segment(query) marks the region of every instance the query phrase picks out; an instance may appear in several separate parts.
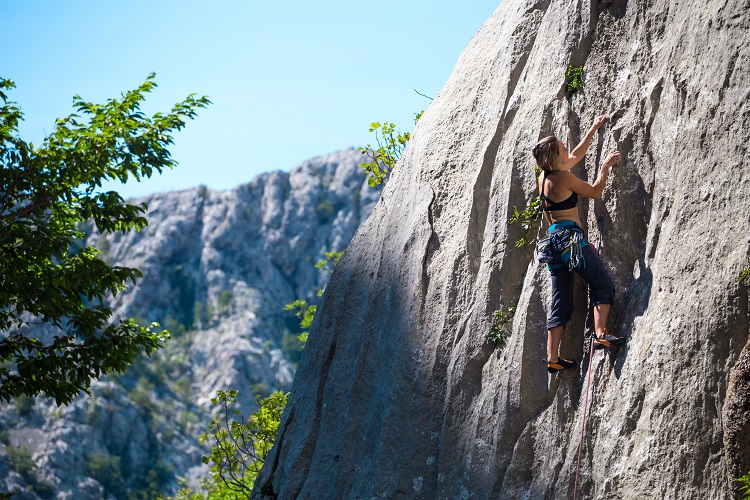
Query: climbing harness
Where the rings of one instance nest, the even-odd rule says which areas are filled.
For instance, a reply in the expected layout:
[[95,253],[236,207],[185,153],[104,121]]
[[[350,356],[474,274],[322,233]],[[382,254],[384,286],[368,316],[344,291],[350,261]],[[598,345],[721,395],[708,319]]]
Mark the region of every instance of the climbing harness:
[[583,234],[581,229],[576,224],[571,222],[572,225],[555,229],[545,237],[539,240],[536,247],[536,254],[537,260],[541,263],[546,263],[555,266],[562,266],[566,264],[570,270],[579,269],[585,267],[585,260],[582,252]]

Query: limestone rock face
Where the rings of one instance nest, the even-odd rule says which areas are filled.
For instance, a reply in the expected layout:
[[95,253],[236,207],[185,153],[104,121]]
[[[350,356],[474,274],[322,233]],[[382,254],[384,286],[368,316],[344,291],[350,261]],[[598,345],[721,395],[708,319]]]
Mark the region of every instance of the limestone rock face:
[[[92,396],[81,396],[62,409],[39,398],[34,402],[0,405],[0,487],[38,499],[44,486],[61,498],[81,499],[122,498],[139,490],[139,496],[153,498],[158,493],[175,493],[179,476],[195,479],[207,476],[210,470],[200,462],[206,453],[197,443],[215,409],[210,401],[219,389],[239,389],[238,407],[246,415],[257,409],[255,394],[290,389],[296,362],[283,348],[284,336],[290,336],[298,320],[283,310],[284,305],[302,297],[313,303],[316,290],[326,285],[329,274],[313,266],[328,251],[344,249],[381,194],[367,185],[360,152],[352,149],[308,160],[289,172],[271,172],[226,192],[214,192],[204,188],[152,195],[135,202],[147,201],[149,226],[144,231],[112,236],[91,235],[87,243],[103,250],[103,258],[113,264],[139,268],[144,278],[112,301],[115,319],[132,317],[159,322],[173,333],[173,338],[150,358],[140,358],[126,374],[92,385]],[[37,470],[13,471],[22,468],[7,458],[17,449],[28,451]],[[49,328],[37,336],[54,335]],[[160,489],[149,489],[154,482]]]
[[[613,0],[609,2],[505,0],[468,45],[449,79],[420,121],[374,212],[355,237],[336,270],[316,316],[275,445],[255,489],[287,498],[572,498],[585,401],[585,376],[592,370],[592,388],[583,439],[579,491],[580,498],[725,498],[732,488],[727,479],[722,413],[729,377],[748,338],[748,290],[736,277],[750,262],[750,174],[748,170],[750,117],[750,3],[739,0],[663,2]],[[530,249],[514,247],[524,230],[507,222],[513,210],[537,195],[530,148],[542,137],[553,133],[573,147],[599,113],[611,118],[574,172],[592,182],[607,150],[622,153],[601,200],[578,204],[589,241],[603,241],[603,258],[617,289],[609,330],[628,339],[626,347],[588,360],[587,291],[579,284],[575,291],[577,310],[563,337],[562,355],[580,360],[581,369],[550,377],[546,370],[546,317],[550,301],[549,272],[533,260]],[[485,341],[493,311],[518,306],[508,344],[501,352]],[[585,67],[583,89],[569,96],[563,78],[568,64]]]

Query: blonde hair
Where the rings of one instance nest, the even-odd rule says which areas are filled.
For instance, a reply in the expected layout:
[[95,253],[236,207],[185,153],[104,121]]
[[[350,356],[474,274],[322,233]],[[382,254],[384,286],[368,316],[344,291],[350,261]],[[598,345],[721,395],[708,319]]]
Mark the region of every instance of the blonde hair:
[[536,144],[532,150],[532,154],[536,161],[537,167],[546,172],[550,172],[558,170],[559,158],[559,148],[557,136],[551,135],[542,139]]

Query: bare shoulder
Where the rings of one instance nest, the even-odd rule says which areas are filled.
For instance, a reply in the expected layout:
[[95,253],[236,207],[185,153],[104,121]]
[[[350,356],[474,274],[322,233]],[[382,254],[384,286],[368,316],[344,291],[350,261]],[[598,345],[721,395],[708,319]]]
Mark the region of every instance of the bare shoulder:
[[556,172],[554,182],[563,187],[568,187],[577,183],[580,179],[576,175],[569,171],[560,171]]

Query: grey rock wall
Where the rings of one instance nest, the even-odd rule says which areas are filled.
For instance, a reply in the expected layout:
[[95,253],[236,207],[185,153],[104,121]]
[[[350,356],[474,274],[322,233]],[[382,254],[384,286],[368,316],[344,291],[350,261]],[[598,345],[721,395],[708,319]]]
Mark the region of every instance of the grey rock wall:
[[[725,498],[730,495],[722,413],[729,377],[748,338],[748,290],[736,278],[750,260],[750,175],[745,165],[749,152],[750,3],[738,0],[665,2],[505,0],[468,45],[449,79],[417,125],[408,146],[371,217],[358,232],[336,270],[315,320],[275,445],[255,487],[283,498],[572,498],[583,414],[585,377],[591,369],[593,384],[583,440],[579,490],[580,498]],[[615,148],[622,154],[601,200],[578,205],[591,242],[603,241],[603,256],[618,291],[609,329],[629,339],[626,347],[581,363],[580,371],[553,377],[546,372],[546,315],[550,300],[548,272],[534,261],[529,250],[513,246],[523,231],[506,223],[513,209],[537,195],[530,150],[537,140],[553,132],[573,147],[598,113],[611,119],[574,173],[593,182],[604,152]],[[579,284],[575,290],[577,310],[563,337],[562,355],[584,361],[588,344],[587,291]],[[508,345],[501,353],[483,340],[494,310],[518,306]],[[568,64],[585,66],[583,91],[567,96],[563,77]],[[594,222],[604,217],[603,235]]]

